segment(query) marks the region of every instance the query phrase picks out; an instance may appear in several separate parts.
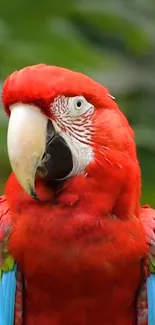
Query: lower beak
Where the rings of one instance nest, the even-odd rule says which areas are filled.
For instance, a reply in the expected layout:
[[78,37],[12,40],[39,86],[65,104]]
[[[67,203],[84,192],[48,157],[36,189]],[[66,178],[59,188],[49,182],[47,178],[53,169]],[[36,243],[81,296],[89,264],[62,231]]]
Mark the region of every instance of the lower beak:
[[56,133],[52,123],[40,110],[39,108],[26,104],[19,103],[14,105],[10,108],[11,112],[8,129],[7,144],[8,142],[8,153],[12,169],[18,181],[25,191],[33,197],[33,198],[38,199],[35,189],[35,177],[37,171],[51,180],[65,178],[71,172],[73,165],[71,152],[64,139],[60,135]]

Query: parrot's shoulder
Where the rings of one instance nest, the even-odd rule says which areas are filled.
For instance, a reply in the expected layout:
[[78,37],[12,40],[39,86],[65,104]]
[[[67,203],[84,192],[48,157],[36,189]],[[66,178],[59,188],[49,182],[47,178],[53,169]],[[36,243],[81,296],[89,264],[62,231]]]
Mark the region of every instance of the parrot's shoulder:
[[151,208],[150,207],[149,205],[145,205],[141,207],[141,211],[140,215],[143,226],[145,232],[147,243],[148,243],[150,248],[149,251],[149,265],[150,271],[151,273],[155,273],[155,210]]
[[10,212],[6,197],[3,195],[4,196],[0,196],[0,280],[2,276],[2,272],[6,272],[12,269],[14,265],[14,261],[12,257],[9,255],[7,245],[8,240],[12,231],[12,223],[10,215]]
[[8,215],[9,213],[9,208],[6,197],[7,196],[4,195],[0,196],[0,221],[3,215]]
[[149,323],[150,325],[154,324],[154,310],[155,304],[154,306],[155,288],[154,284],[155,282],[155,269],[155,210],[151,208],[150,207],[149,205],[145,205],[141,207],[140,212],[140,217],[146,238],[146,240],[149,246],[149,253],[145,260],[143,262],[143,272],[144,282],[143,282],[139,292],[137,304],[138,320],[138,325],[146,325],[148,324],[148,320],[149,318]]

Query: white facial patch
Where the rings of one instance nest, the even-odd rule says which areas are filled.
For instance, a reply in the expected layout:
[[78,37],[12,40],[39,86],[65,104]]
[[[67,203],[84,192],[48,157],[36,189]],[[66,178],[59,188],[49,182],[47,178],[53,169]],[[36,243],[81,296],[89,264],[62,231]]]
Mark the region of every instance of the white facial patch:
[[79,174],[84,173],[87,166],[93,159],[93,152],[91,144],[91,140],[93,132],[93,129],[91,121],[91,117],[94,111],[93,105],[86,101],[86,99],[82,96],[70,97],[70,98],[63,96],[58,96],[54,101],[52,105],[51,109],[55,117],[55,121],[52,120],[53,125],[57,133],[59,133],[66,142],[72,153],[73,163],[73,168],[71,172],[68,177]]

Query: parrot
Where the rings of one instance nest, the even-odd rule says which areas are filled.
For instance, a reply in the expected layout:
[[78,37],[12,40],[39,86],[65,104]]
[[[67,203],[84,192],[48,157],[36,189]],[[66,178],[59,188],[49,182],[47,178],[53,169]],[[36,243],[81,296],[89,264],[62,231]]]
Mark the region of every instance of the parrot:
[[7,135],[8,154],[12,171],[6,183],[4,193],[0,200],[0,324],[13,325],[140,325],[148,325],[148,312],[150,301],[147,295],[148,278],[155,272],[155,211],[148,206],[140,207],[141,185],[141,174],[133,131],[126,118],[119,108],[113,97],[105,87],[88,76],[62,67],[39,64],[33,66],[29,66],[14,72],[5,80],[2,92],[2,104],[9,119]]

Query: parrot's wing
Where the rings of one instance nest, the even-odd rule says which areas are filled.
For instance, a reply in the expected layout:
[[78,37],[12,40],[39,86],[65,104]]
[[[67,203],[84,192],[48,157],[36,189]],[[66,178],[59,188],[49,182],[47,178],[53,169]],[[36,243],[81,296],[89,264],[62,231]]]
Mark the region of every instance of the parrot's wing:
[[1,196],[0,199],[0,325],[13,325],[14,323],[15,300],[16,290],[16,266],[12,257],[9,255],[7,247],[7,242],[12,230],[12,225],[9,210],[5,196]]
[[14,265],[14,262],[11,256],[9,256],[7,246],[7,242],[9,237],[10,237],[12,229],[12,224],[9,211],[9,208],[7,204],[7,200],[6,200],[5,196],[1,196],[0,199],[0,279],[2,278],[2,274],[6,271],[12,270]]
[[[141,208],[141,218],[147,241],[150,246],[150,249],[148,261],[149,275],[147,278],[146,283],[142,286],[138,300],[138,305],[139,325],[147,324],[147,320],[146,317],[148,317],[148,325],[154,325],[155,323],[155,210],[150,208],[147,204]],[[146,264],[146,268],[147,270],[147,266]]]

